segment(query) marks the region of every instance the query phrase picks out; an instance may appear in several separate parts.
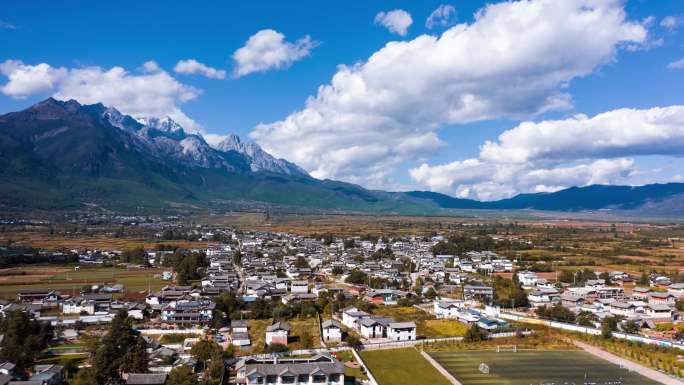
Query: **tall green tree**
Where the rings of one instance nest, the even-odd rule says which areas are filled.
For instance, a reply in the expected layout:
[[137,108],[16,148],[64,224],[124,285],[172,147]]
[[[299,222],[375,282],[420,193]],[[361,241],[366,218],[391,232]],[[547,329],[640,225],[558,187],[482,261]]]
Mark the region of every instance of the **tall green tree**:
[[135,332],[132,327],[132,321],[128,316],[126,312],[122,310],[115,316],[110,325],[108,332],[102,339],[93,356],[91,363],[94,379],[96,384],[104,385],[113,382],[119,382],[121,371],[143,373],[147,371],[147,363],[148,359],[145,347],[146,347],[144,339]]
[[206,362],[214,356],[222,354],[222,350],[220,346],[215,342],[207,340],[202,339],[193,345],[191,349],[190,354],[197,359],[198,362],[202,364],[202,367],[206,369]]
[[218,353],[219,354],[214,354],[211,358],[210,363],[207,368],[205,372],[204,383],[203,385],[219,385],[220,381],[224,374],[225,368],[223,359],[222,354]]
[[170,372],[167,380],[166,385],[199,385],[197,378],[193,372],[192,369],[186,366],[178,366]]
[[43,322],[35,320],[30,317],[23,311],[9,311],[0,323],[0,333],[4,336],[0,345],[0,359],[13,362],[19,371],[24,371],[33,365],[42,350],[46,348],[53,335],[53,330],[49,322]]
[[466,332],[466,333],[463,340],[466,342],[476,342],[486,340],[487,336],[485,332],[481,330],[477,324],[473,324]]

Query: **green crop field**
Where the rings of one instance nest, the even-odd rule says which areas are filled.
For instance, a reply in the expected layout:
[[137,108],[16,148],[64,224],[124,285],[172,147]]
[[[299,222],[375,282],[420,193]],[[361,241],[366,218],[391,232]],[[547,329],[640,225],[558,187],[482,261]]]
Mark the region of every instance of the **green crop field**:
[[380,385],[450,385],[450,382],[442,375],[426,360],[413,348],[406,348],[404,349],[381,350],[369,351],[363,351],[361,355],[371,372],[376,378]]
[[[649,385],[658,383],[582,351],[566,351],[568,350],[500,352],[488,350],[482,351],[433,352],[429,354],[464,385],[500,385],[577,384],[594,383],[598,385],[608,384],[639,385]],[[485,363],[489,366],[490,374],[484,374],[478,370],[481,363]]]

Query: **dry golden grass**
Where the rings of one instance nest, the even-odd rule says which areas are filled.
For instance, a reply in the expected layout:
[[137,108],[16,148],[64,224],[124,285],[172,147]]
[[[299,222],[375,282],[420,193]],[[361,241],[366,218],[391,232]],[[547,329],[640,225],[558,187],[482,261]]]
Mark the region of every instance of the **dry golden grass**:
[[8,231],[0,234],[0,244],[10,240],[16,245],[19,245],[53,250],[58,249],[67,249],[90,250],[98,249],[109,250],[121,250],[138,247],[143,247],[150,250],[160,243],[185,248],[204,248],[212,242],[193,242],[182,240],[174,240],[164,241],[146,238],[128,237],[118,238],[105,235],[52,235],[48,233],[28,231]]
[[142,269],[130,269],[109,267],[85,266],[77,270],[69,266],[25,266],[0,270],[3,275],[0,279],[0,297],[7,298],[15,298],[18,291],[28,289],[46,289],[57,290],[66,292],[77,291],[85,285],[102,285],[123,284],[126,291],[132,293],[150,290],[154,291],[170,283],[161,280],[160,275],[165,269],[156,268]]

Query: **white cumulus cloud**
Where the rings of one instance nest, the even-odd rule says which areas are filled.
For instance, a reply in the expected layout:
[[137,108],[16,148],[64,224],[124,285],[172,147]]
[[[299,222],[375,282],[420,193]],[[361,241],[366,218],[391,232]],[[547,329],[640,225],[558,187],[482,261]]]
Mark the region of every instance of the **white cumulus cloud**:
[[412,40],[390,42],[365,61],[352,65],[340,65],[329,84],[320,86],[316,95],[308,98],[304,107],[280,121],[258,125],[250,135],[269,152],[297,163],[319,178],[335,178],[360,183],[370,187],[383,187],[389,184],[388,178],[399,164],[423,158],[441,144],[436,131],[446,124],[458,124],[501,117],[526,118],[550,110],[567,109],[573,104],[565,86],[575,78],[592,74],[597,67],[615,60],[617,51],[628,44],[640,44],[647,40],[647,31],[641,23],[628,21],[620,0],[530,0],[489,5],[478,12],[473,23],[453,26],[439,36],[421,35]]
[[259,31],[250,37],[244,46],[236,50],[232,56],[235,64],[234,77],[241,77],[256,72],[261,72],[273,69],[279,69],[289,67],[293,63],[306,57],[310,54],[311,50],[319,44],[308,36],[301,38],[294,42],[289,42],[285,40],[285,35],[272,29],[265,29]]
[[35,65],[26,65],[22,61],[9,59],[0,64],[0,73],[8,78],[8,82],[0,88],[3,94],[18,99],[23,99],[33,94],[45,92],[52,90],[58,82],[65,78],[69,71],[63,67],[55,68],[45,63]]
[[496,142],[487,141],[481,148],[480,157],[487,161],[502,163],[522,163],[546,159],[561,161],[582,158],[591,158],[665,154],[684,155],[684,106],[677,105],[666,107],[657,107],[649,109],[619,109],[599,114],[590,118],[582,114],[566,120],[550,120],[538,122],[525,122],[501,134]]
[[152,60],[144,62],[141,68],[143,72],[149,73],[153,73],[158,72],[162,70],[158,63],[155,61]]
[[429,29],[431,29],[434,27],[445,27],[450,26],[453,22],[455,17],[456,11],[455,6],[449,5],[441,4],[438,8],[433,11],[426,20],[425,26]]
[[684,69],[684,58],[677,60],[670,63],[669,63],[667,67],[670,69]]
[[677,17],[673,16],[666,16],[661,20],[660,25],[661,26],[670,30],[673,30],[677,28],[679,24],[679,20]]
[[[6,95],[19,99],[34,95],[49,94],[59,99],[75,99],[84,104],[89,104],[101,102],[106,105],[115,107],[124,113],[137,117],[160,117],[169,116],[191,131],[197,131],[201,127],[180,109],[180,104],[196,98],[200,94],[200,90],[179,82],[166,72],[148,62],[143,65],[144,73],[140,74],[131,73],[125,69],[117,66],[107,69],[96,66],[74,68],[54,67],[46,63],[31,65],[18,60],[7,60],[0,64],[0,72],[9,79],[0,89]],[[155,72],[148,73],[151,68]]]
[[208,78],[217,79],[225,79],[227,74],[225,70],[220,70],[209,66],[194,59],[179,60],[174,67],[174,71],[177,73],[186,74],[199,74]]
[[501,134],[496,141],[486,141],[480,148],[480,157],[432,166],[424,164],[409,171],[412,180],[431,190],[477,199],[497,199],[523,192],[552,191],[577,185],[604,184],[620,182],[625,183],[635,171],[634,156],[661,155],[684,156],[684,105],[643,109],[619,109],[599,114],[591,118],[583,115],[561,120],[547,120],[539,122],[525,122]]
[[391,32],[401,36],[405,36],[413,22],[411,15],[407,12],[400,9],[385,12],[383,11],[378,13],[375,18],[375,23],[384,26]]

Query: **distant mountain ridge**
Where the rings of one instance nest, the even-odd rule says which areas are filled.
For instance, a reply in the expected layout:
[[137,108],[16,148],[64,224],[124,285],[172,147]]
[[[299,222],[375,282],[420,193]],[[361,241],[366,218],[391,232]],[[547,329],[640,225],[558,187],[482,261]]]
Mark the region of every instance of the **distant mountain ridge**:
[[108,209],[129,212],[187,209],[228,209],[237,205],[244,207],[283,206],[308,210],[372,212],[419,215],[448,214],[455,209],[583,211],[590,210],[617,210],[644,211],[666,216],[684,214],[684,183],[674,183],[639,186],[596,186],[574,187],[552,193],[526,194],[491,202],[455,198],[444,194],[423,191],[393,192],[370,190],[348,183],[313,178],[302,168],[286,160],[273,157],[255,143],[245,142],[233,134],[212,148],[200,134],[190,133],[170,118],[134,118],[102,104],[82,105],[75,100],[61,101],[50,98],[21,111],[0,115],[0,211]]
[[439,210],[432,204],[400,194],[370,191],[352,184],[312,178],[301,168],[287,161],[273,157],[254,143],[244,143],[236,136],[230,137],[213,149],[201,135],[187,132],[171,119],[135,119],[103,104],[82,105],[75,100],[61,101],[49,98],[24,110],[0,116],[0,183],[3,187],[0,193],[0,210],[66,210],[96,207],[118,210],[158,210],[179,207],[196,208],[265,205],[278,205],[311,209],[425,213]]
[[551,193],[520,194],[511,198],[485,202],[467,199],[456,198],[443,194],[424,191],[410,191],[405,194],[418,198],[430,200],[442,208],[461,209],[516,210],[578,211],[595,210],[633,210],[643,208],[647,208],[653,211],[659,208],[659,204],[674,199],[684,199],[684,183],[667,183],[638,186],[595,185],[581,187],[573,187]]

